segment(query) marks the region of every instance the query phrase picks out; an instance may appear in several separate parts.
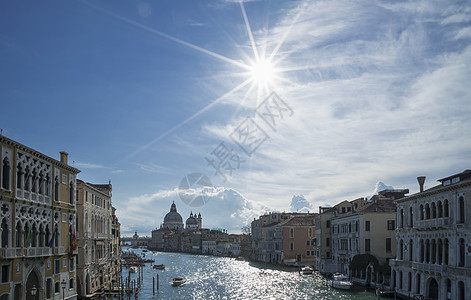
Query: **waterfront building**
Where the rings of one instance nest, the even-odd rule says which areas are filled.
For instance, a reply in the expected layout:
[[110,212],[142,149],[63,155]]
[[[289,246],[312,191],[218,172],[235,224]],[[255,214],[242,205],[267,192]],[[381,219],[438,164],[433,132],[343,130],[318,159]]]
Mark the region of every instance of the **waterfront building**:
[[333,243],[331,225],[332,218],[343,215],[361,207],[366,204],[366,198],[359,198],[352,201],[345,200],[332,207],[319,207],[319,212],[316,217],[316,237],[314,242],[315,256],[315,268],[322,273],[331,273],[336,272],[337,267],[336,263],[333,259]]
[[167,228],[174,231],[182,231],[184,228],[183,220],[181,216],[177,211],[177,209],[175,203],[173,202],[171,206],[170,212],[165,215],[163,224],[160,228]]
[[281,229],[282,241],[282,262],[286,265],[314,265],[315,261],[315,252],[314,248],[316,231],[315,224],[315,214],[309,214],[311,215],[299,216],[294,216],[279,223],[278,227]]
[[[251,223],[252,241],[252,259],[259,261],[281,264],[292,264],[291,257],[285,263],[284,259],[283,242],[287,241],[289,255],[294,254],[300,254],[301,250],[305,254],[306,249],[302,248],[290,250],[290,235],[283,235],[283,227],[281,226],[282,222],[294,217],[314,216],[314,214],[302,213],[288,213],[271,213],[263,215],[256,219]],[[306,240],[304,240],[303,244],[306,244]],[[313,262],[316,259],[312,258]],[[302,254],[300,258],[302,259]]]
[[[365,285],[377,284],[389,285],[390,278],[390,274],[388,266],[388,260],[396,257],[395,237],[396,209],[394,201],[403,197],[410,190],[406,189],[398,190],[384,190],[375,195],[364,205],[358,208],[353,207],[348,212],[331,219],[332,235],[332,259],[335,267],[334,271],[346,274],[351,274],[356,282]],[[373,256],[377,259],[369,264],[361,265],[357,265],[354,270],[350,270],[350,264],[356,256],[364,256],[365,254]]]
[[471,289],[471,217],[471,169],[439,180],[440,184],[424,191],[425,176],[418,177],[420,188],[419,192],[396,201],[397,205],[397,228],[396,232],[397,254],[396,259],[390,261],[393,279],[392,286],[399,295],[406,297],[421,295],[431,299],[468,299]]
[[60,161],[54,159],[24,145],[0,135],[0,234],[1,238],[0,249],[0,264],[1,268],[0,289],[0,299],[59,299],[63,297],[67,299],[76,299],[76,257],[77,252],[76,237],[76,175],[81,171],[68,165],[68,155],[65,151],[60,153]]
[[78,230],[80,234],[78,238],[79,252],[77,266],[77,292],[80,297],[90,297],[100,292],[101,288],[110,289],[112,285],[118,283],[118,276],[121,266],[119,242],[119,228],[116,216],[111,202],[112,194],[112,187],[111,183],[105,184],[98,184],[86,183],[77,179],[77,212]]

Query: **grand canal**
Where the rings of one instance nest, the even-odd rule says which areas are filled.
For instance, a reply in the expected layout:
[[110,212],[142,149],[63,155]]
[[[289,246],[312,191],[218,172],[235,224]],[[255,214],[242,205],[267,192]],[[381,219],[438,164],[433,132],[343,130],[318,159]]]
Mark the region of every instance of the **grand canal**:
[[[192,255],[188,254],[159,252],[153,253],[149,251],[145,253],[147,258],[155,259],[155,264],[162,264],[166,265],[166,270],[155,270],[149,263],[144,267],[142,283],[138,293],[138,299],[284,299],[376,299],[374,294],[362,288],[357,287],[352,291],[339,291],[326,286],[324,278],[320,274],[310,275],[300,275],[295,269],[275,267],[268,265],[236,260],[232,258]],[[178,287],[170,286],[171,279],[178,276],[184,277],[188,280],[185,285]],[[153,296],[153,278],[159,273],[159,289]],[[123,268],[123,278],[129,275],[127,268]],[[138,274],[131,274],[131,280],[137,280]],[[134,252],[141,253],[140,249]],[[128,296],[129,300],[135,297]]]

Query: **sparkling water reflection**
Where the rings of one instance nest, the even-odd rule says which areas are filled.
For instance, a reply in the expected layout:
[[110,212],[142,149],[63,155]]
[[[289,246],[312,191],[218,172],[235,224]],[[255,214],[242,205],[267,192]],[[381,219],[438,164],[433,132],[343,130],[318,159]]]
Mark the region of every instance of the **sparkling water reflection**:
[[[143,282],[139,291],[139,299],[330,299],[376,299],[372,292],[367,292],[362,288],[357,287],[352,291],[342,291],[333,289],[326,286],[324,278],[319,273],[310,276],[300,275],[295,269],[275,267],[268,265],[237,260],[230,258],[159,252],[153,253],[149,251],[145,257],[155,259],[155,264],[162,264],[166,265],[166,270],[156,270],[148,263],[144,268]],[[169,284],[173,278],[179,276],[187,278],[186,284],[180,287],[173,287]],[[152,277],[156,277],[159,273],[159,289],[153,297]],[[123,267],[123,276],[128,276],[128,270]],[[131,274],[131,279],[138,279],[138,274]]]

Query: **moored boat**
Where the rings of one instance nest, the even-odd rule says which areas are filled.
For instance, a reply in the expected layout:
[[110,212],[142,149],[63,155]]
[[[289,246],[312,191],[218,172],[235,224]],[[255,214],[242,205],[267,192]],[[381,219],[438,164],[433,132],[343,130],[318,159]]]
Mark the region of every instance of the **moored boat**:
[[174,279],[173,277],[172,283],[171,281],[172,286],[179,286],[183,285],[186,281],[186,279],[182,277],[175,277]]
[[137,273],[137,267],[133,266],[131,268],[130,266],[129,272],[132,273]]
[[157,265],[154,265],[153,268],[156,269],[164,270],[165,269],[165,265],[161,264]]
[[332,275],[332,279],[330,281],[330,286],[334,288],[346,290],[353,288],[353,283],[349,280],[348,279],[346,275],[339,273],[335,273]]
[[304,275],[309,275],[313,274],[314,269],[310,266],[306,266],[301,268],[301,273]]

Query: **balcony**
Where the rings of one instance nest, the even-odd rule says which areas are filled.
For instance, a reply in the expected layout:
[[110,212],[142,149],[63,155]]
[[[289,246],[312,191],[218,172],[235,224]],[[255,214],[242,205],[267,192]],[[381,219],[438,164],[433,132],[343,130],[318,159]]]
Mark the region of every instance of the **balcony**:
[[432,274],[441,274],[442,272],[446,272],[447,266],[438,264],[424,263],[413,262],[412,265],[412,269]]
[[451,222],[450,218],[436,218],[438,219],[433,219],[421,220],[415,221],[414,226],[416,228],[420,230],[430,229],[445,228],[448,224],[449,226]]
[[39,257],[50,256],[51,254],[51,248],[47,247],[31,247],[27,248],[4,248],[0,249],[0,258],[7,259],[24,258],[35,257]]
[[64,246],[58,246],[60,247],[55,247],[53,250],[53,254],[56,255],[62,255],[66,254],[65,251],[65,250]]

